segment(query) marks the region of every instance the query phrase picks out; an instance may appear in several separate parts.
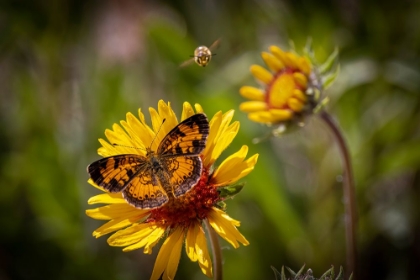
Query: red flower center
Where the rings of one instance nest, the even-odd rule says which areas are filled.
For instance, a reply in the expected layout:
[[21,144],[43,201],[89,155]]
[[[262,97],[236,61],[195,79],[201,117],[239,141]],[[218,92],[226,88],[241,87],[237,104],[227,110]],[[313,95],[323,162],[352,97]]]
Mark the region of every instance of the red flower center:
[[159,208],[151,210],[151,214],[148,218],[146,222],[151,222],[164,224],[170,227],[175,226],[183,225],[187,228],[191,222],[197,222],[197,220],[201,220],[206,218],[209,212],[216,202],[220,201],[220,199],[217,190],[213,185],[209,184],[209,170],[203,167],[202,175],[198,183],[188,192],[184,195],[177,198],[171,197],[169,201],[163,206]]

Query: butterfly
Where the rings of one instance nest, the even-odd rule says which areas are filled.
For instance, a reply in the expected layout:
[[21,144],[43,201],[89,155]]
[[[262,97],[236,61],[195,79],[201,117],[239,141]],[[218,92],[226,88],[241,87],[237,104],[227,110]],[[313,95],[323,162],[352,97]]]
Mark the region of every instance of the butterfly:
[[194,62],[198,65],[204,67],[211,61],[212,56],[216,55],[217,54],[212,54],[212,51],[216,48],[217,48],[220,43],[220,38],[213,42],[210,47],[202,46],[197,47],[194,51],[194,54],[191,59],[189,59],[183,62],[179,67],[183,67],[189,65]]
[[169,201],[170,195],[176,198],[183,195],[199,182],[202,171],[202,162],[199,154],[204,150],[209,132],[209,123],[205,114],[199,113],[184,120],[171,130],[163,139],[158,146],[157,150],[153,151],[150,147],[146,148],[146,155],[132,154],[126,154],[111,156],[95,161],[87,167],[87,171],[94,183],[110,193],[122,192],[124,199],[131,205],[140,209],[153,209],[163,205]]

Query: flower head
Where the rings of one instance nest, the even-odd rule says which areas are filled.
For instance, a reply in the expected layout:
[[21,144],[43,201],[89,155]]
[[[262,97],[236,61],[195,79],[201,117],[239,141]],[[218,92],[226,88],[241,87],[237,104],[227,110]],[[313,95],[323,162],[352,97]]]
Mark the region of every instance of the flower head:
[[[250,71],[257,80],[262,83],[262,89],[249,86],[243,86],[240,90],[240,94],[251,101],[244,102],[240,105],[240,109],[248,114],[248,118],[253,121],[269,125],[289,124],[295,121],[301,122],[304,116],[313,113],[320,103],[320,93],[330,81],[332,76],[324,76],[322,75],[330,70],[337,54],[335,51],[326,64],[319,68],[306,56],[299,56],[293,52],[286,52],[276,46],[270,46],[270,52],[262,52],[262,57],[269,69],[268,70],[258,65],[252,65]],[[332,77],[335,78],[336,74],[335,72]]]
[[[217,233],[237,249],[239,244],[248,245],[249,243],[237,228],[241,223],[228,216],[220,205],[225,198],[224,188],[234,183],[252,171],[257,161],[257,153],[245,160],[248,150],[247,145],[227,158],[215,169],[213,165],[220,155],[235,137],[239,129],[239,122],[232,122],[233,110],[224,114],[217,112],[210,121],[210,130],[205,148],[200,155],[203,165],[199,181],[190,191],[179,197],[173,197],[164,205],[155,209],[137,209],[127,203],[120,193],[105,193],[97,195],[89,199],[88,204],[102,203],[107,205],[85,211],[87,215],[95,219],[109,221],[94,231],[93,235],[97,238],[111,232],[116,232],[108,238],[109,245],[124,247],[122,251],[130,251],[144,247],[144,253],[151,254],[153,248],[160,240],[165,239],[156,260],[151,279],[173,279],[175,275],[180,258],[182,245],[185,242],[187,256],[193,261],[197,261],[203,273],[209,277],[212,277],[212,264],[207,247],[207,243],[202,223],[205,219]],[[139,110],[139,119],[129,112],[125,121],[121,121],[121,125],[114,124],[113,129],[104,131],[109,140],[98,139],[102,145],[97,152],[103,157],[124,154],[143,154],[149,144],[154,151],[165,135],[179,123],[170,105],[160,101],[157,110],[150,108],[152,127],[147,126],[143,113]],[[184,103],[181,121],[195,114],[193,107],[188,103]],[[196,113],[203,113],[202,107],[196,103],[195,107]],[[89,183],[98,188],[90,179]]]

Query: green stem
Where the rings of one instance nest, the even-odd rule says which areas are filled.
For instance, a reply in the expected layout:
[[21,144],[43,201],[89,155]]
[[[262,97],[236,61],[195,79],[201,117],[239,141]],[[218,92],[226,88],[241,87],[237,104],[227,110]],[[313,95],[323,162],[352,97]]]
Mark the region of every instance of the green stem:
[[355,188],[353,174],[349,152],[347,145],[338,125],[328,113],[323,110],[320,114],[322,120],[325,122],[332,132],[337,143],[343,162],[343,189],[345,213],[346,250],[347,268],[346,274],[347,278],[352,271],[353,274],[353,279],[357,279],[357,252],[356,239],[357,217],[356,207]]
[[204,219],[204,222],[206,226],[209,235],[212,252],[213,258],[213,275],[215,280],[222,280],[222,259],[221,248],[219,242],[218,236],[214,230],[211,226],[208,220],[209,219]]

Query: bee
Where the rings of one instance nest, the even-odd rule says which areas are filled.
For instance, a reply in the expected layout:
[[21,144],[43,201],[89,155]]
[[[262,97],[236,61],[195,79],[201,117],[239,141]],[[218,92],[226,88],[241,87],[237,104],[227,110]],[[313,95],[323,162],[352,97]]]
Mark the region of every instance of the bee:
[[194,51],[194,55],[190,57],[192,57],[192,58],[185,61],[180,65],[180,67],[184,67],[194,62],[198,65],[204,67],[211,61],[212,56],[216,55],[217,54],[212,54],[212,51],[216,48],[217,48],[220,43],[220,38],[213,42],[210,47],[202,46],[197,47]]

